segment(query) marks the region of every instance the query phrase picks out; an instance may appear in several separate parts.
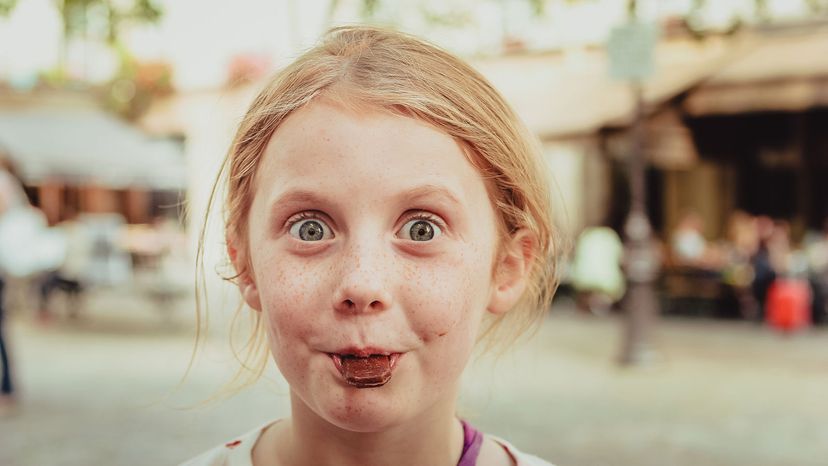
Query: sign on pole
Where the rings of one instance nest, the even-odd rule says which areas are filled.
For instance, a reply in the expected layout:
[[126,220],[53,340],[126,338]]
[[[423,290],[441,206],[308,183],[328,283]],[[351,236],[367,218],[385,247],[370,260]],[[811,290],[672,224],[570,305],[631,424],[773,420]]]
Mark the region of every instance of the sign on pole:
[[655,45],[658,38],[658,28],[653,24],[634,21],[614,28],[610,34],[607,50],[610,67],[610,77],[621,80],[643,80],[650,76],[654,70],[653,58]]

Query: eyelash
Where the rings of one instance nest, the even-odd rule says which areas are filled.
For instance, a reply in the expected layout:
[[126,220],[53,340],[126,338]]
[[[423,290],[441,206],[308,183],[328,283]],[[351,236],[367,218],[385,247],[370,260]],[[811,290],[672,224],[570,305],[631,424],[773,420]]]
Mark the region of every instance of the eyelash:
[[[289,231],[293,225],[304,220],[311,219],[321,220],[327,224],[330,222],[324,218],[318,211],[304,211],[293,215],[285,222],[285,230]],[[401,223],[404,225],[412,220],[425,220],[433,223],[439,227],[444,233],[446,229],[445,223],[436,215],[423,211],[418,211],[405,217],[405,220]]]
[[321,220],[327,224],[331,222],[325,219],[323,215],[317,211],[302,211],[291,216],[286,220],[284,227],[288,231],[292,226],[304,220],[312,219],[317,220]]
[[446,228],[445,224],[440,218],[433,214],[423,211],[419,211],[407,217],[402,223],[404,225],[412,220],[425,220],[435,224],[441,231],[445,232]]

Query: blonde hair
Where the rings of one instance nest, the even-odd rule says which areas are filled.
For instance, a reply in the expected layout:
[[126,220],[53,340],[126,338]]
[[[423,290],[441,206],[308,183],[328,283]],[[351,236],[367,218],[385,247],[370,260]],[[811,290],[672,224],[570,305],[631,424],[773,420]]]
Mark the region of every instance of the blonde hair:
[[[253,200],[255,176],[265,148],[274,132],[291,113],[323,95],[345,105],[379,109],[425,121],[456,139],[488,185],[490,198],[499,216],[502,241],[519,229],[529,230],[536,238],[536,253],[531,264],[530,285],[513,310],[492,319],[481,335],[481,339],[505,332],[503,341],[512,342],[543,318],[557,285],[556,263],[560,253],[559,237],[552,220],[551,187],[535,139],[504,100],[476,70],[451,54],[418,38],[395,31],[362,26],[332,28],[319,43],[277,74],[255,99],[240,125],[214,186],[211,201],[222,178],[227,176],[227,197],[225,207],[226,235],[239,239],[240,257],[246,258],[233,279],[249,272],[251,267],[247,252],[248,212]],[[249,380],[239,387],[255,381],[263,371],[268,357],[261,313],[255,313],[253,335],[244,349],[243,371],[249,370]]]

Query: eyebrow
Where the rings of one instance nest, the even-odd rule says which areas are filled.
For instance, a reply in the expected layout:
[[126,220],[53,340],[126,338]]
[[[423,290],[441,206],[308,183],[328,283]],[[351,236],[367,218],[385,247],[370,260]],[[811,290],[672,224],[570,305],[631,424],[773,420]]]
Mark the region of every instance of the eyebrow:
[[412,200],[416,201],[423,200],[434,197],[442,198],[450,203],[460,206],[463,203],[459,200],[459,196],[449,189],[443,186],[430,184],[426,184],[401,192],[396,198],[401,199]]
[[326,197],[319,194],[311,190],[303,189],[289,190],[279,195],[276,199],[272,201],[268,209],[270,219],[274,221],[281,209],[289,208],[295,205],[302,205],[327,206],[331,205],[332,201]]
[[[393,196],[396,201],[423,202],[432,198],[437,198],[451,204],[458,206],[462,205],[459,196],[446,187],[439,185],[429,184],[425,184],[400,192]],[[335,204],[335,200],[311,190],[305,189],[292,189],[278,196],[271,204],[271,211],[275,211],[287,205],[288,206],[295,204],[308,204],[325,206],[329,206]]]
[[287,204],[303,203],[322,204],[326,204],[330,202],[326,197],[322,196],[311,190],[301,189],[290,190],[282,194],[273,201],[272,206],[275,208]]

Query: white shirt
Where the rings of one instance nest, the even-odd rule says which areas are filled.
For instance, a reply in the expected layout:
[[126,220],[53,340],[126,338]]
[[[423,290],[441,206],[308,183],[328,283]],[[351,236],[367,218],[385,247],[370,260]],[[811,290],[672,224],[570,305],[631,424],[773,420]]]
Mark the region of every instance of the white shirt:
[[[252,466],[252,449],[266,428],[273,423],[268,424],[249,432],[229,442],[211,449],[206,452],[179,465],[180,466]],[[486,435],[506,449],[509,454],[516,460],[517,466],[554,466],[549,463],[535,456],[518,451],[515,447],[506,441],[493,436]]]

